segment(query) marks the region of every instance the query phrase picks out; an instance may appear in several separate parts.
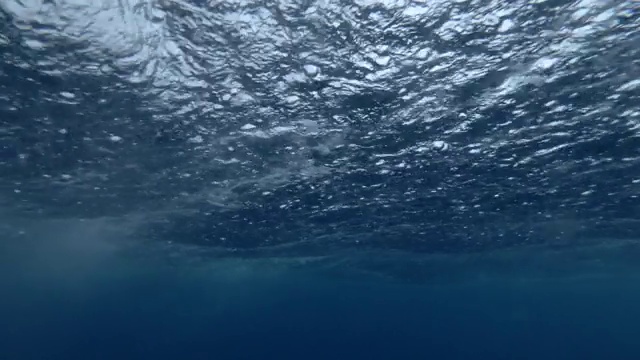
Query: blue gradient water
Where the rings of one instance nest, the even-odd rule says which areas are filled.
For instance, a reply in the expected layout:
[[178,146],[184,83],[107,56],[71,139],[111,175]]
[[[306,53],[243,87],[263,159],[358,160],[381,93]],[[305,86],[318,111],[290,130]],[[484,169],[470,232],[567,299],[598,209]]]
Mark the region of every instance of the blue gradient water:
[[195,254],[169,257],[151,251],[140,255],[139,250],[115,251],[114,247],[85,238],[80,244],[67,238],[48,245],[41,240],[23,241],[2,252],[13,256],[2,261],[3,296],[0,300],[3,322],[0,347],[6,359],[138,359],[142,358],[169,359],[290,359],[305,358],[386,359],[402,357],[431,357],[447,359],[603,359],[636,359],[639,353],[637,338],[640,296],[637,245],[630,244],[617,248],[549,252],[535,249],[498,253],[414,258],[404,255],[377,264],[376,273],[359,271],[354,265],[302,261],[210,258]]
[[559,359],[570,358],[599,359],[603,358],[634,359],[638,353],[637,336],[638,302],[640,294],[635,286],[637,278],[600,279],[596,278],[538,281],[516,281],[504,278],[469,284],[412,285],[388,281],[330,279],[312,274],[281,274],[276,278],[252,274],[233,281],[223,280],[214,272],[179,271],[146,263],[154,268],[91,276],[81,285],[71,283],[64,286],[41,283],[23,288],[18,301],[7,306],[17,295],[2,299],[3,309],[11,310],[3,317],[2,344],[6,358],[30,359],[121,358],[247,359],[264,358],[293,359],[301,357],[315,359],[337,358],[380,359],[403,357],[431,357],[451,359]]
[[462,359],[640,359],[640,242],[640,2],[615,0],[497,1],[485,0],[221,1],[165,0],[0,0],[0,359],[386,359],[409,358]]

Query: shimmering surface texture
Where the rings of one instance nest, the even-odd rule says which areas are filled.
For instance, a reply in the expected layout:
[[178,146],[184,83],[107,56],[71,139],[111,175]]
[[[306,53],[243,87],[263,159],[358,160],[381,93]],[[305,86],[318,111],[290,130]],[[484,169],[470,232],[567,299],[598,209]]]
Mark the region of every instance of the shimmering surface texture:
[[640,25],[638,1],[282,1],[260,4],[250,1],[70,1],[6,0],[0,4],[0,172],[1,200],[6,211],[62,217],[139,216],[145,224],[140,229],[163,241],[189,242],[232,250],[291,245],[303,252],[314,246],[398,249],[421,252],[474,250],[535,243],[572,243],[630,237],[638,234],[640,171],[639,159]]

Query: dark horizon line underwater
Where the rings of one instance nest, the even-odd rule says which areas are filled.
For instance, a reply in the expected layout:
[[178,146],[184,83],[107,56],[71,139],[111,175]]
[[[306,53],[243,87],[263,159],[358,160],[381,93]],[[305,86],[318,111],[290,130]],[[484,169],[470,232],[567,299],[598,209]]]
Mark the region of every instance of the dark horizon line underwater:
[[0,300],[5,326],[0,333],[0,348],[7,359],[144,358],[226,359],[349,358],[387,359],[401,357],[433,357],[447,359],[566,359],[634,359],[637,355],[637,325],[639,292],[634,285],[638,282],[637,244],[629,243],[609,252],[601,245],[588,250],[497,251],[494,258],[490,254],[401,256],[381,262],[374,257],[357,260],[357,254],[330,261],[324,259],[212,257],[193,249],[182,252],[131,248],[120,232],[99,223],[67,225],[68,232],[55,231],[63,227],[40,229],[50,237],[37,234],[3,250],[0,280],[10,289]]
[[0,13],[0,360],[227,359],[546,359],[640,360],[640,217],[640,2],[629,0],[327,0],[255,2],[247,0],[126,0],[81,1],[1,0]]

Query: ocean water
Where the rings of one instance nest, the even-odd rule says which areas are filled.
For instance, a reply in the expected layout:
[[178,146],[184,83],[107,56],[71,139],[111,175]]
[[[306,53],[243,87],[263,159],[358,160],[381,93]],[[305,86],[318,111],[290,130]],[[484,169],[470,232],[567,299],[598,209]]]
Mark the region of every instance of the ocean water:
[[[636,245],[613,249],[601,248],[579,253],[544,253],[531,249],[518,253],[434,259],[420,258],[421,270],[429,266],[434,273],[430,280],[382,277],[367,273],[357,273],[351,266],[320,265],[321,261],[249,260],[204,258],[194,264],[191,258],[142,257],[136,251],[125,254],[111,247],[84,240],[82,244],[60,240],[54,250],[44,243],[23,244],[21,253],[14,252],[11,260],[3,261],[2,281],[9,281],[0,301],[3,317],[0,343],[4,358],[9,359],[170,359],[286,359],[309,358],[379,359],[402,358],[483,359],[603,359],[636,359],[639,353],[637,340],[640,296]],[[607,267],[601,262],[603,256],[618,268]],[[405,255],[390,261],[397,267]]]
[[196,0],[0,0],[0,360],[64,359],[640,359],[640,40],[640,2],[618,0],[537,1],[445,0],[200,1]]

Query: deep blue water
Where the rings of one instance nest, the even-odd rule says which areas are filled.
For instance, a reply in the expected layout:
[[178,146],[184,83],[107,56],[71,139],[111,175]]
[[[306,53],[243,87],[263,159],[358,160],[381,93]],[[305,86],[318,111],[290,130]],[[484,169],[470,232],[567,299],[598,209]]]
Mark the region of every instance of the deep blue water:
[[[136,251],[123,253],[99,246],[88,247],[68,243],[56,252],[37,240],[12,246],[11,259],[4,258],[0,279],[5,283],[0,305],[3,323],[0,333],[0,347],[4,359],[299,359],[384,359],[407,358],[471,359],[637,359],[640,349],[637,339],[640,295],[636,245],[616,250],[596,249],[608,264],[627,264],[616,268],[594,264],[593,253],[545,255],[534,249],[495,257],[481,255],[459,262],[457,258],[424,260],[433,276],[430,280],[408,281],[404,278],[381,277],[344,267],[273,265],[273,261],[213,259],[192,263],[184,256],[170,260],[161,256],[141,256]],[[548,260],[527,263],[527,252]],[[565,260],[574,262],[564,267],[556,263]]]
[[585,279],[520,282],[504,279],[475,284],[434,286],[401,284],[387,281],[352,281],[326,278],[311,274],[283,274],[277,278],[247,277],[235,282],[215,280],[216,274],[156,269],[97,276],[80,285],[70,281],[63,290],[55,284],[41,282],[27,285],[18,293],[3,297],[2,308],[9,311],[3,316],[2,342],[3,358],[12,359],[148,359],[257,359],[335,358],[354,359],[428,358],[455,359],[604,359],[636,359],[640,351],[637,340],[640,292],[637,288],[637,279]]
[[151,359],[640,359],[640,2],[619,0],[303,0],[257,2],[245,0],[0,0],[0,360]]

